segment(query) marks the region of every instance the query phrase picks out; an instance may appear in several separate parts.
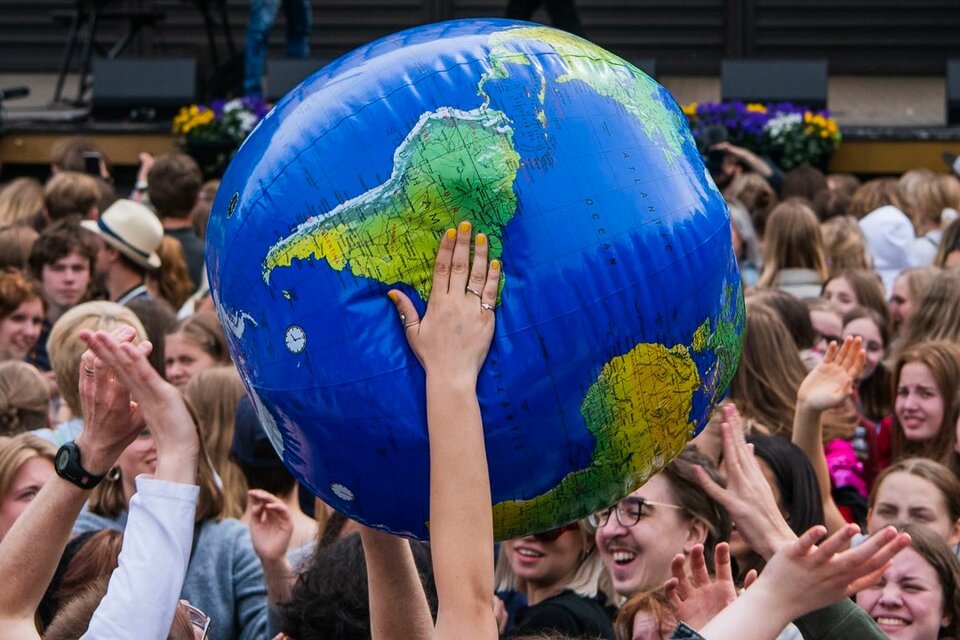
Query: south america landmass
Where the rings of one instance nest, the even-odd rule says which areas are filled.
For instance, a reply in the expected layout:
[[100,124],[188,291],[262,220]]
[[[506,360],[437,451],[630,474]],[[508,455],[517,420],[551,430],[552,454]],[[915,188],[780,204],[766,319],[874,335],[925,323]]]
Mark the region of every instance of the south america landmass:
[[429,297],[432,269],[438,243],[443,231],[466,219],[489,237],[489,257],[501,257],[503,229],[516,212],[517,203],[513,188],[519,164],[508,119],[503,113],[486,107],[466,111],[445,107],[424,114],[395,151],[391,176],[385,182],[321,215],[308,219],[271,247],[262,262],[262,280],[268,284],[274,268],[291,266],[295,260],[325,260],[336,271],[349,267],[352,275],[370,278],[387,285],[407,283],[425,300]]

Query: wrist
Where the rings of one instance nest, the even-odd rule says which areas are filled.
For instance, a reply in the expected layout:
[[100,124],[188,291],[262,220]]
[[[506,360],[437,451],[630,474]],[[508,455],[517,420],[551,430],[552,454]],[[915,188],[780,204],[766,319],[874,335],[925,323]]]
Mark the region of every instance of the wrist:
[[441,392],[447,395],[451,395],[468,394],[475,395],[477,383],[477,374],[466,373],[462,371],[438,371],[426,370],[426,387],[436,392]]
[[94,441],[91,441],[84,437],[89,425],[83,430],[74,441],[80,453],[81,464],[86,471],[92,475],[101,476],[106,474],[114,465],[119,456],[119,452],[113,452],[110,447],[104,446]]
[[767,562],[782,548],[797,540],[797,535],[787,527],[785,529],[772,532],[757,546],[756,551]]
[[818,418],[826,410],[811,405],[807,399],[801,396],[798,396],[796,410],[796,416],[805,418],[809,417]]

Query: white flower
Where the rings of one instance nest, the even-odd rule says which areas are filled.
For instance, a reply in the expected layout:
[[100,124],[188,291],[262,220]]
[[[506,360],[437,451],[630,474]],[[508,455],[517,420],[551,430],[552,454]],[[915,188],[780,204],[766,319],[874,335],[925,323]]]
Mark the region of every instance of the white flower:
[[235,111],[244,109],[241,99],[233,99],[224,104],[223,110],[224,114],[231,113]]
[[780,114],[767,122],[764,126],[764,130],[766,134],[775,139],[793,129],[803,125],[803,117],[799,114]]

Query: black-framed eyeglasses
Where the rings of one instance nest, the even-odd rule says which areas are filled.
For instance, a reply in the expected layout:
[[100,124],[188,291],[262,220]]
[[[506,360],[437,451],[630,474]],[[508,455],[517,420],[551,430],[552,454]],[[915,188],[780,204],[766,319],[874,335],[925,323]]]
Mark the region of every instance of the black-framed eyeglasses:
[[532,534],[532,537],[538,541],[544,543],[552,543],[561,537],[566,531],[574,531],[579,529],[579,525],[576,521],[567,525],[561,527],[538,533]]
[[211,624],[211,619],[206,613],[192,605],[186,600],[180,600],[180,604],[187,613],[194,633],[194,640],[207,640],[208,634]]
[[621,526],[629,528],[637,524],[641,519],[650,515],[653,508],[661,507],[684,510],[682,506],[652,501],[642,497],[629,497],[622,500],[613,507],[592,514],[587,518],[590,525],[598,529],[606,525],[610,518],[611,513],[616,512],[616,519]]

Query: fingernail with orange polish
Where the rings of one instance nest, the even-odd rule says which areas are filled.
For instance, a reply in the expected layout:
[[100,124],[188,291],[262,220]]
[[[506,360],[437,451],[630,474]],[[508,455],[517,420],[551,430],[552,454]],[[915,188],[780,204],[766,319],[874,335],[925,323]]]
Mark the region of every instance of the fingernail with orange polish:
[[496,270],[500,268],[500,261],[496,259],[493,259],[490,264],[491,268]]
[[447,230],[446,235],[447,238],[451,239],[455,238],[456,234],[456,229],[451,228]]
[[388,295],[389,299],[395,303],[399,302],[398,301],[398,294],[394,291],[389,291],[387,295]]
[[470,222],[466,221],[462,221],[459,226],[459,229],[461,233],[466,233],[470,231],[471,227]]
[[486,238],[484,234],[481,233],[476,236],[476,245],[478,246],[482,246],[486,243]]

